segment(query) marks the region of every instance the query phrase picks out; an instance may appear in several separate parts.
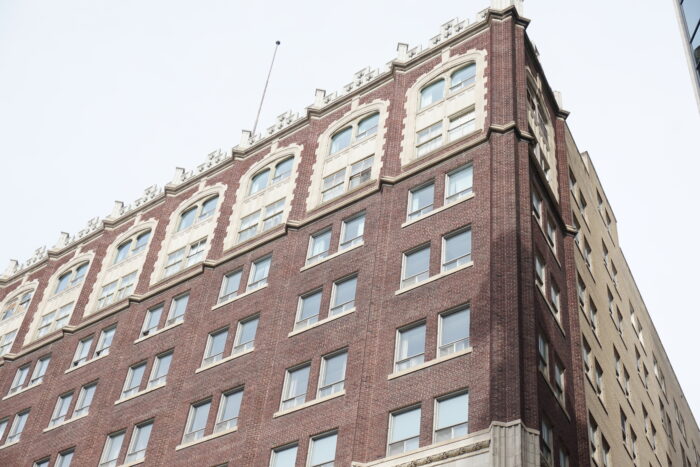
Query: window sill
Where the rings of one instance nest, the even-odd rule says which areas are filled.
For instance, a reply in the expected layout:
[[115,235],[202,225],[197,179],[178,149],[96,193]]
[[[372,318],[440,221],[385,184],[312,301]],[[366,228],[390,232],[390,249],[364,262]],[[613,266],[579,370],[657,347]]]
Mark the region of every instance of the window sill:
[[149,393],[166,386],[166,382],[143,390],[137,393],[127,397],[118,399],[118,400],[114,402],[114,406],[131,400],[141,396],[145,394]]
[[269,286],[267,283],[257,288],[243,293],[224,302],[219,303],[214,306],[210,309],[215,310],[243,298],[248,296],[260,290],[262,290]]
[[52,425],[42,430],[45,433],[50,431],[61,427],[77,420],[87,417],[90,413],[85,413],[85,414],[75,417],[73,417],[69,419],[55,425]]
[[391,380],[423,369],[458,357],[469,354],[473,351],[473,347],[469,347],[465,349],[458,352],[453,353],[446,356],[440,357],[434,359],[404,370],[397,372],[395,372],[387,376],[387,380]]
[[343,390],[338,392],[322,398],[317,398],[306,402],[298,406],[285,410],[281,410],[273,414],[273,418],[277,418],[306,408],[338,397],[344,396],[347,391]]
[[357,310],[353,307],[352,309],[338,314],[329,316],[315,323],[300,329],[292,331],[288,335],[288,337],[292,337],[319,326],[335,320],[348,315],[355,312]]
[[[571,418],[565,406],[565,402],[558,396],[552,383],[551,382],[542,371],[541,369],[538,369],[541,376],[542,376],[551,392],[554,398],[557,400],[558,404],[569,421],[571,421]],[[564,397],[566,396],[561,396]]]
[[442,272],[436,275],[432,276],[425,280],[420,282],[404,288],[400,288],[399,290],[395,291],[395,295],[399,295],[444,277],[445,277],[473,266],[474,262],[470,261],[469,263],[463,265],[448,271]]
[[[563,336],[566,337],[566,333],[560,321],[561,314],[561,310],[559,310],[559,318],[557,315],[555,308],[551,304],[544,294],[543,290],[539,287],[537,287],[543,299],[546,304],[549,311],[554,319],[554,320]],[[593,329],[592,325],[590,329]]]
[[145,462],[145,457],[139,460],[127,463],[121,464],[118,466],[116,467],[131,467],[137,465],[146,463]]
[[18,439],[19,440],[10,443],[6,443],[0,446],[0,450],[13,446],[19,443],[20,440]]
[[444,205],[431,211],[416,218],[405,222],[401,224],[401,228],[404,228],[408,226],[418,222],[433,215],[441,212],[475,197],[473,192],[467,195],[466,195],[458,200]]
[[30,385],[17,391],[7,395],[2,398],[3,401],[11,398],[17,395],[25,392],[35,387],[40,386],[41,382],[36,384]]
[[254,348],[243,351],[237,354],[231,355],[227,357],[205,366],[200,367],[195,370],[195,374],[202,372],[209,369],[220,365],[250,353],[254,351]]
[[360,139],[355,139],[351,144],[344,148],[338,151],[329,154],[325,156],[325,161],[327,162],[348,154],[355,148],[363,144],[376,139],[377,134],[376,132],[372,134],[364,137]]
[[134,341],[134,344],[141,342],[155,336],[167,331],[180,325],[184,323],[184,320],[182,320],[177,322],[170,325],[166,326],[147,335],[139,337],[139,338]]
[[342,250],[337,251],[337,252],[323,258],[310,264],[304,266],[300,268],[300,272],[307,270],[313,267],[335,258],[343,254],[358,248],[364,246],[364,240],[362,242]]
[[65,370],[64,374],[66,374],[76,370],[85,366],[89,365],[89,364],[102,359],[108,356],[109,352],[93,358],[87,361],[81,363],[75,366],[70,367],[69,369]]
[[176,451],[181,450],[201,443],[238,431],[237,425],[236,427],[206,436],[197,440],[191,442],[185,443],[178,445],[175,449]]

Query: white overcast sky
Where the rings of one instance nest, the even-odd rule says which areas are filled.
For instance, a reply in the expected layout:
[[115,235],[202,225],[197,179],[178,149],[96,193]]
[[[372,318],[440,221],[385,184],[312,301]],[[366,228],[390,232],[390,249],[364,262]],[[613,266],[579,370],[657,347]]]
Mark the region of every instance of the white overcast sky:
[[[82,0],[0,0],[0,198],[3,212],[0,239],[0,272],[11,257],[24,262],[41,245],[54,245],[61,231],[77,233],[91,217],[108,215],[115,200],[132,201],[149,185],[167,183],[176,166],[191,168],[204,160],[208,151],[237,145],[241,129],[251,129],[275,40],[282,41],[261,119],[263,130],[284,110],[301,111],[312,102],[315,87],[334,92],[350,81],[354,72],[366,66],[381,67],[395,56],[396,43],[426,44],[444,22],[456,16],[473,19],[488,0],[376,1],[331,2],[316,0],[282,1]],[[672,0],[606,1],[525,1],[526,16],[533,20],[527,32],[537,45],[550,85],[563,93],[565,109],[572,111],[568,121],[580,150],[589,150],[619,223],[621,244],[694,413],[700,413],[700,377],[695,346],[700,328],[700,309],[697,298],[700,256],[696,235],[700,228],[696,207],[700,124]]]

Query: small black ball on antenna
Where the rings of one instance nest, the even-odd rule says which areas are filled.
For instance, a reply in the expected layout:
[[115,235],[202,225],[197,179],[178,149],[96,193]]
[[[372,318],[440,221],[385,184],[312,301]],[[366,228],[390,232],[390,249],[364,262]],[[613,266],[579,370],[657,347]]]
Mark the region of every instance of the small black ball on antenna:
[[278,39],[276,42],[276,45],[280,45],[280,41]]

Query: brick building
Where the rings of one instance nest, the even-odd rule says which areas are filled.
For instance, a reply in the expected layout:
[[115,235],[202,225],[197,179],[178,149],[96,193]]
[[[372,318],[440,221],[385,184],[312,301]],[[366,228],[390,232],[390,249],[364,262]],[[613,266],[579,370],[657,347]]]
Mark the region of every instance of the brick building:
[[387,71],[361,70],[339,95],[320,91],[304,116],[285,114],[263,136],[244,132],[240,144],[229,151],[214,153],[194,171],[179,170],[163,190],[153,186],[131,205],[117,203],[111,214],[20,264],[12,263],[0,280],[0,466],[126,465],[267,466],[450,466],[699,465],[700,434],[619,248],[613,214],[587,154],[578,151],[566,124],[567,113],[545,79],[518,3],[495,1],[473,21],[448,21],[426,49],[400,45]]

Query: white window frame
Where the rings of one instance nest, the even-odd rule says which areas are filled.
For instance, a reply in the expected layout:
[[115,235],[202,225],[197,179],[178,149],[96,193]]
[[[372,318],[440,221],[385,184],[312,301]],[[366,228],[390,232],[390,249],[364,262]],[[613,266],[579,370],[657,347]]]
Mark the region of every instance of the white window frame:
[[[453,309],[440,313],[438,319],[437,354],[438,358],[456,353],[468,349],[471,345],[470,339],[471,329],[471,309],[470,305],[463,305]],[[442,343],[444,324],[444,318],[453,315],[463,312],[467,314],[467,320],[469,324],[466,337],[456,341],[447,343]]]
[[[164,302],[157,305],[149,308],[146,312],[144,317],[144,321],[142,326],[140,336],[144,337],[153,333],[157,332],[160,327],[160,322],[162,318],[162,314],[164,309]],[[147,329],[148,322],[152,320],[148,319],[155,314],[157,313],[158,318],[155,322],[155,326],[149,327]]]
[[[357,274],[353,274],[334,281],[331,294],[329,314],[331,316],[338,314],[349,312],[356,309],[356,304],[358,275]],[[353,299],[343,303],[336,304],[337,292],[338,287],[346,283],[353,281],[355,282]]]
[[[280,406],[280,411],[288,410],[303,404],[307,401],[307,397],[309,394],[309,379],[311,366],[311,362],[305,362],[305,363],[297,365],[286,370],[282,393],[282,398]],[[292,374],[302,370],[307,370],[306,381],[306,390],[304,392],[292,397],[288,393],[290,390],[290,386]]]
[[[34,367],[34,371],[32,372],[32,376],[29,383],[31,386],[39,384],[42,382],[48,368],[51,359],[51,355],[49,354],[43,356],[38,359]],[[46,362],[45,366],[43,362]]]
[[[444,203],[447,205],[457,202],[459,200],[472,194],[474,189],[473,185],[474,181],[474,170],[473,165],[471,162],[452,170],[445,175],[445,186],[444,195],[445,199]],[[456,193],[448,194],[448,189],[450,185],[450,178],[463,171],[468,171],[471,179],[471,185],[465,189]]]
[[[56,286],[52,295],[57,295],[78,285],[83,282],[89,268],[90,262],[88,261],[84,261],[75,265],[63,272],[58,276]],[[63,277],[67,277],[65,282],[60,281]]]
[[[425,362],[425,351],[427,326],[425,321],[420,321],[409,325],[400,327],[396,330],[394,360],[394,372],[398,372],[406,370],[422,364]],[[412,355],[408,355],[404,358],[400,359],[401,337],[402,333],[413,330],[421,327],[423,328],[423,352]]]
[[10,430],[6,439],[5,444],[10,444],[19,441],[22,434],[26,425],[30,411],[30,409],[26,409],[22,411],[17,413],[14,418]]
[[[431,243],[425,243],[416,247],[415,247],[402,253],[401,282],[401,288],[412,286],[423,282],[430,278],[430,267]],[[406,271],[406,263],[408,257],[425,249],[428,249],[428,260],[427,269],[409,277],[405,277]]]
[[[126,430],[121,430],[109,434],[106,439],[100,459],[99,467],[117,467],[118,461],[123,445],[124,439],[126,434]],[[117,438],[119,439],[118,449],[114,458],[110,459],[105,457],[112,451],[112,449]]]
[[[469,392],[466,390],[461,390],[434,399],[434,408],[433,437],[433,443],[448,441],[465,436],[469,433]],[[439,417],[440,403],[444,402],[448,400],[466,395],[467,413],[467,419],[456,424],[438,428],[440,422]],[[440,439],[442,433],[449,431],[449,438]],[[462,434],[456,434],[455,432],[463,428],[466,428],[466,433]]]
[[[237,236],[237,243],[241,243],[268,231],[281,224],[286,203],[286,196],[269,204],[258,210],[244,216],[241,219]],[[244,225],[244,220],[250,218],[255,220]]]
[[270,467],[287,467],[285,466],[277,466],[277,457],[279,453],[289,450],[294,450],[294,461],[295,465],[298,458],[298,443],[293,443],[278,447],[273,449],[270,458]]
[[[318,288],[299,296],[297,310],[294,327],[295,330],[306,328],[318,322],[320,318],[321,304],[323,297],[323,288]],[[301,319],[305,301],[318,295],[318,306],[316,310],[316,314],[303,319]]]
[[[246,291],[251,291],[259,288],[265,285],[267,285],[272,264],[271,261],[273,256],[270,254],[253,261],[250,268],[248,282]],[[261,263],[266,261],[270,262],[269,263],[267,274],[265,277],[254,281],[253,280]]]
[[[243,268],[241,267],[230,272],[224,275],[219,295],[218,302],[221,303],[228,301],[236,297],[240,289],[242,276],[243,272]],[[226,292],[229,288],[229,284],[232,279],[238,275],[238,284],[235,290],[227,293]]]
[[[309,265],[318,262],[330,255],[332,235],[332,227],[327,227],[309,236],[308,249],[307,247],[306,264]],[[322,252],[312,255],[314,248],[315,243],[317,239],[322,237],[328,234],[328,248]]]
[[[74,393],[73,391],[69,391],[58,396],[49,424],[49,426],[54,426],[62,423],[70,419],[69,412],[70,407],[73,400]],[[67,403],[63,404],[67,399]]]
[[17,392],[22,389],[29,378],[31,366],[32,365],[28,363],[19,367],[15,373],[11,386],[8,392],[8,395]]
[[[260,315],[254,315],[238,321],[232,354],[237,354],[246,351],[254,349],[255,337],[257,334],[257,327],[259,323]],[[256,332],[253,340],[241,343],[242,333],[242,327],[256,320],[255,328],[256,326]]]
[[[182,210],[178,216],[177,224],[175,232],[178,233],[187,230],[209,218],[213,217],[219,206],[219,194],[215,194],[210,196],[205,197],[194,203],[189,205],[187,208]],[[194,210],[194,216],[192,222],[188,225],[182,228],[182,223],[183,215],[190,212],[190,211]],[[204,211],[204,205],[214,199],[217,199],[215,207],[208,211]]]
[[[145,371],[147,366],[147,359],[129,366],[121,394],[122,399],[132,396],[140,392],[140,388],[143,383],[143,379],[145,375]],[[143,372],[142,372],[138,382],[134,385],[132,385],[134,376],[134,371],[139,368],[143,367]]]
[[[87,384],[82,387],[77,399],[74,409],[73,413],[73,417],[77,417],[89,413],[89,409],[94,399],[94,395],[96,391],[97,382],[93,382]],[[90,399],[86,405],[87,394],[91,391]]]
[[[152,233],[151,229],[146,229],[132,235],[127,239],[123,241],[116,247],[114,256],[113,265],[118,264],[133,256],[137,255],[146,250],[149,244]],[[119,253],[122,247],[128,248],[124,256],[120,257]],[[147,237],[145,243],[138,244],[143,237]]]
[[[154,422],[153,420],[148,420],[135,425],[132,431],[132,435],[130,440],[125,459],[125,464],[134,463],[138,461],[142,462],[146,458],[145,454],[147,449]],[[142,450],[135,451],[139,436],[145,427],[148,427],[148,433],[145,442],[146,446]]]
[[[203,358],[202,363],[202,367],[207,366],[212,364],[224,358],[229,332],[229,327],[227,327],[216,329],[218,330],[213,331],[208,334],[207,341]],[[214,339],[223,334],[224,336],[224,345],[221,353],[214,355],[210,355],[214,343]]]
[[[338,250],[340,251],[364,243],[364,232],[366,217],[366,212],[363,211],[343,220],[341,224],[340,241]],[[345,238],[347,232],[346,228],[348,223],[349,223],[362,219],[362,226],[360,235],[350,239]]]
[[99,296],[97,308],[102,309],[130,295],[135,288],[138,271],[133,271],[118,279],[103,286]]
[[[348,354],[348,349],[343,349],[323,356],[321,360],[321,365],[319,374],[317,394],[317,398],[326,397],[344,390],[347,372]],[[323,385],[326,374],[328,361],[339,356],[344,356],[343,370],[342,379],[325,385]]]
[[[338,433],[337,429],[332,431],[313,436],[310,439],[308,450],[307,461],[307,467],[334,467],[335,463],[335,459],[337,452],[337,441]],[[328,461],[324,459],[322,463],[313,463],[314,447],[318,441],[327,439],[332,437],[336,438],[334,442],[335,447],[333,455],[333,459]]]
[[[169,350],[159,354],[154,358],[154,362],[151,369],[151,373],[148,380],[147,387],[148,388],[164,385],[167,383],[167,378],[172,364],[174,352],[173,350]],[[169,358],[167,371],[162,375],[157,377],[157,375],[160,370],[164,358]]]
[[[191,243],[168,254],[167,257],[163,275],[165,277],[170,277],[206,259],[204,253],[207,241],[207,237],[203,237]],[[176,260],[170,260],[176,255]]]
[[[204,438],[211,409],[212,401],[211,397],[192,404],[190,406],[188,417],[186,423],[182,443],[188,443]],[[208,405],[204,425],[201,429],[193,430],[194,426],[192,426],[195,420],[195,414],[196,410],[204,405]]]
[[[411,221],[417,219],[430,212],[433,211],[435,202],[435,180],[431,180],[426,182],[408,190],[407,211],[407,221]],[[413,198],[417,192],[419,192],[428,188],[432,188],[432,202],[429,204],[412,211],[411,210]]]
[[[109,350],[113,344],[116,333],[117,324],[105,328],[101,331],[95,348],[94,357],[105,356],[109,354]],[[112,334],[109,339],[109,343],[106,347],[105,345],[108,334]]]
[[[445,272],[462,267],[471,263],[472,262],[473,240],[472,234],[473,235],[471,226],[466,226],[450,233],[443,235],[442,239],[441,260],[441,271]],[[445,256],[447,249],[447,241],[452,238],[468,232],[469,234],[469,252],[459,257],[446,262],[446,258]],[[456,263],[454,266],[450,266],[454,263]]]
[[[240,416],[240,409],[241,408],[244,388],[241,387],[229,390],[222,393],[220,399],[216,417],[213,432],[216,433],[223,431],[231,430],[238,426],[238,419]],[[237,415],[231,419],[223,420],[222,418],[226,409],[227,398],[231,396],[235,396],[240,394],[238,404]]]
[[76,348],[72,363],[73,367],[80,365],[87,362],[91,359],[90,355],[90,351],[92,347],[92,343],[94,342],[94,335],[90,335],[80,340]]
[[[387,453],[389,456],[412,451],[418,448],[411,449],[407,449],[407,443],[415,440],[418,445],[417,447],[420,447],[420,420],[422,416],[422,410],[420,405],[416,405],[402,409],[394,411],[389,414],[389,427],[387,439]],[[403,414],[414,411],[414,410],[418,410],[418,416],[419,420],[418,427],[418,435],[413,437],[392,441],[393,433],[394,432],[395,418]],[[392,447],[401,443],[401,451],[396,451],[392,450]]]
[[[74,306],[74,302],[69,303],[42,315],[40,325],[37,329],[36,334],[36,339],[42,338],[62,328],[67,325]],[[47,317],[51,317],[48,320]],[[42,330],[46,329],[46,331]]]
[[[186,292],[173,298],[171,302],[169,311],[166,319],[165,326],[170,326],[183,321],[189,305],[189,292]],[[182,300],[187,300],[184,306],[184,310],[180,315],[175,315],[178,303]]]

